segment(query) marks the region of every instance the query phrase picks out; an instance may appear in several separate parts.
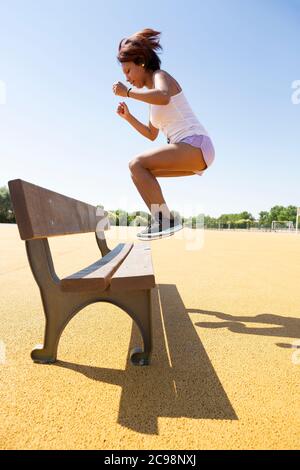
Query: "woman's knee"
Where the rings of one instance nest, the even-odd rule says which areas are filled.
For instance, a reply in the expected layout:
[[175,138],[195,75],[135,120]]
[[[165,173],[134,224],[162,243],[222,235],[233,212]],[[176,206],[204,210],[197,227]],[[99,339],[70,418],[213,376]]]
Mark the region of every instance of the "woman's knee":
[[138,158],[137,157],[133,159],[129,162],[128,167],[129,165],[129,171],[130,169],[131,173],[135,173],[134,172],[140,164],[140,162]]

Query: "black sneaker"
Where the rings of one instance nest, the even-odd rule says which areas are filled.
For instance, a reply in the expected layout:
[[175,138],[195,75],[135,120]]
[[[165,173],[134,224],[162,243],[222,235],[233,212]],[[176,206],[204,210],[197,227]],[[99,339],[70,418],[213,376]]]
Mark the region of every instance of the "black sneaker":
[[140,239],[151,239],[160,238],[172,235],[177,231],[182,229],[183,227],[181,223],[173,217],[171,219],[162,217],[160,212],[158,219],[154,219],[148,224],[147,228],[138,233],[137,236]]

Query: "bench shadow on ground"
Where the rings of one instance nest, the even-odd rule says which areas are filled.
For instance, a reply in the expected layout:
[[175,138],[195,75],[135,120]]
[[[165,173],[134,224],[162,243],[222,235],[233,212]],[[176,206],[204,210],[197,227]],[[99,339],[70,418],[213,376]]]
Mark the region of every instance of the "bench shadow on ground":
[[[218,319],[223,320],[222,322],[201,322],[195,323],[196,327],[216,329],[217,328],[225,328],[234,333],[258,335],[271,336],[277,337],[292,338],[296,340],[300,338],[300,319],[292,317],[285,317],[273,314],[265,313],[254,316],[236,316],[219,312],[207,311],[195,309],[189,309],[188,312],[194,314],[196,313],[213,316]],[[297,344],[283,343],[276,343],[276,346],[283,348],[288,348],[297,347]],[[252,323],[265,325],[269,326],[259,327],[255,326],[248,327],[243,323]]]
[[[122,388],[118,420],[119,424],[135,431],[147,434],[158,434],[158,417],[201,419],[238,420],[237,416],[202,344],[175,285],[167,284],[158,284],[152,291],[153,348],[153,352],[150,366],[143,367],[133,366],[128,356],[125,370],[107,369],[58,360],[55,366],[71,369],[84,375],[90,379],[117,385]],[[141,345],[141,338],[135,323],[133,323],[129,351],[134,347]]]

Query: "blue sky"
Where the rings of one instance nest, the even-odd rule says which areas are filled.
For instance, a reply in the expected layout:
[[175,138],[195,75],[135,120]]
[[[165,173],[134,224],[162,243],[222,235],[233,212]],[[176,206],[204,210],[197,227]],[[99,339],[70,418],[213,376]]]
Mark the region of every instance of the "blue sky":
[[299,176],[300,172],[300,104],[292,103],[292,83],[300,78],[300,1],[270,0],[222,0],[173,2],[169,0],[146,2],[129,0],[109,2],[90,0],[1,1],[0,81],[3,93],[0,102],[0,186],[6,185],[10,179],[20,178],[92,204],[103,204],[106,209],[148,210],[130,177],[128,162],[143,151],[165,145],[166,141],[162,132],[154,142],[147,140],[115,113],[119,102],[125,100],[132,114],[147,125],[149,117],[149,104],[116,96],[111,92],[114,81],[127,82],[115,57],[120,39],[146,27],[161,31],[161,68],[169,72],[180,84],[193,110],[213,139],[216,155],[213,165],[204,175],[175,178],[160,178],[159,182],[168,205],[186,216],[204,213],[213,216],[247,210],[257,217],[260,210],[268,210],[276,204],[300,206]]

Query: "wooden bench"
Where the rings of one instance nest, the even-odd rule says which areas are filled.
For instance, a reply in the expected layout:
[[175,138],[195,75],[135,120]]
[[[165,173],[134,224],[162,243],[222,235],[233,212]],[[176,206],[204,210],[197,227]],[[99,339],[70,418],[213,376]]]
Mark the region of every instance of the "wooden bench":
[[[156,286],[149,242],[121,243],[112,249],[108,249],[104,231],[110,228],[108,213],[104,210],[19,179],[8,181],[11,199],[21,239],[25,241],[27,255],[32,273],[40,291],[46,322],[43,348],[33,350],[31,356],[34,362],[43,363],[52,363],[56,361],[59,340],[64,329],[68,323],[81,309],[94,302],[109,302],[121,308],[137,323],[143,342],[143,348],[134,348],[129,356],[133,365],[149,365],[152,347],[151,306],[151,289]],[[96,240],[102,257],[91,265],[60,280],[55,271],[48,240],[50,236],[95,232]]]

